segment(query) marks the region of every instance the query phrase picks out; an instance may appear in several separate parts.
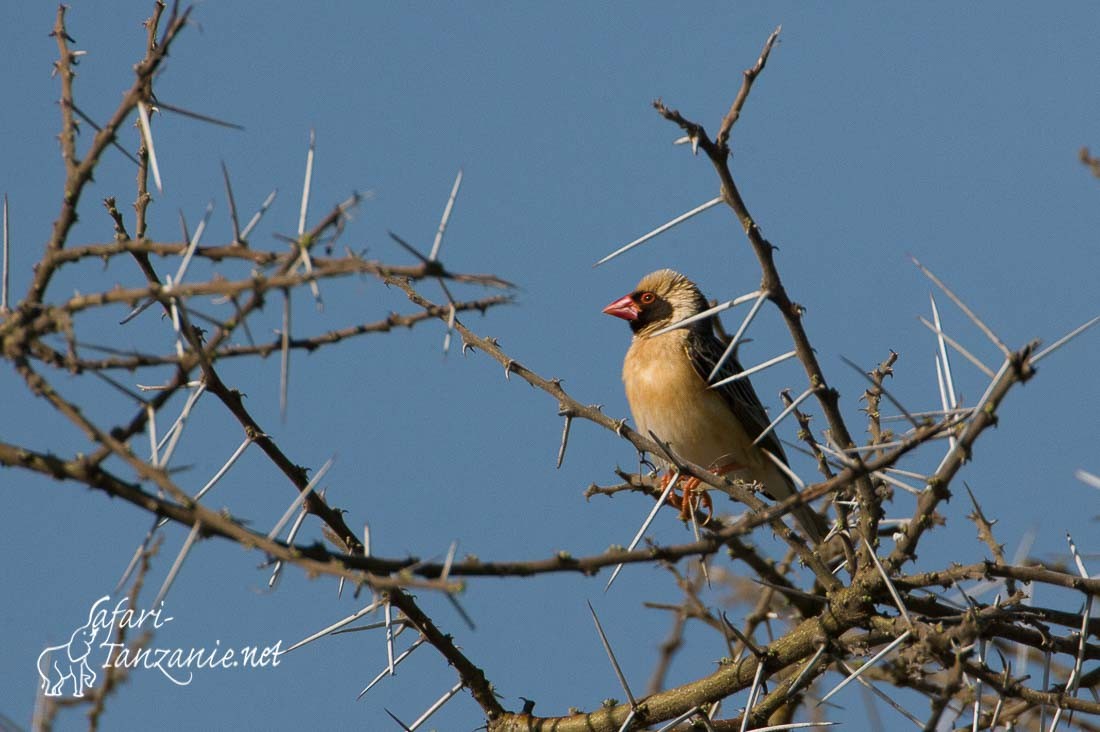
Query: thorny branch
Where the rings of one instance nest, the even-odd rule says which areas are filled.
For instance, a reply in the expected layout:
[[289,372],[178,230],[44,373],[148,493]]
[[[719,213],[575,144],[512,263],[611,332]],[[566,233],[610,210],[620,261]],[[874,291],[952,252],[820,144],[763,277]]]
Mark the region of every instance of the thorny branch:
[[[915,517],[908,524],[915,538],[932,525],[932,514],[943,493],[934,489],[937,480],[949,482],[963,455],[983,431],[994,422],[994,411],[1012,386],[1030,378],[1031,370],[1006,368],[992,385],[982,410],[984,417],[948,416],[939,422],[922,424],[892,449],[883,449],[877,458],[861,460],[846,467],[828,480],[807,487],[801,494],[712,531],[700,541],[674,547],[655,546],[633,552],[613,550],[599,557],[579,558],[559,555],[547,560],[517,563],[479,563],[451,566],[451,574],[475,573],[524,575],[560,571],[592,572],[600,567],[635,561],[673,560],[692,555],[707,556],[717,551],[725,540],[743,535],[803,502],[842,491],[867,476],[896,464],[903,456],[963,424],[967,425],[940,472],[928,480],[930,486],[922,495]],[[594,422],[620,435],[640,450],[653,450],[650,441],[593,407],[587,407],[568,395],[557,380],[543,378],[506,354],[494,340],[480,337],[457,321],[453,324],[466,345],[486,352],[510,371],[558,400],[560,412]],[[828,596],[828,606],[835,614],[835,603],[854,603],[856,596],[890,604],[886,584],[870,563],[859,572],[850,586],[832,590]],[[531,729],[583,729],[616,729],[631,709],[619,707],[606,713],[539,720]],[[419,295],[406,280],[393,280],[416,303],[428,309],[439,307]],[[896,555],[912,558],[916,544],[903,537],[887,562],[896,562]],[[1064,583],[1087,592],[1095,591],[1084,579],[1064,574]],[[672,704],[653,720],[668,719],[689,709]],[[527,729],[509,717],[493,729]],[[701,471],[697,477],[715,487],[721,487],[721,479]],[[1032,345],[1013,355],[1015,362],[1026,364]],[[875,616],[874,605],[863,607],[864,618],[855,625]],[[420,564],[417,571],[434,572],[435,567]],[[743,684],[728,688],[726,694],[745,688]],[[1019,643],[1025,640],[1015,633],[1007,634]],[[1041,637],[1027,639],[1030,643],[1043,644]],[[807,655],[817,650],[811,646],[802,646]],[[655,703],[665,704],[665,696],[657,695]],[[528,716],[524,716],[523,725],[535,722]],[[667,693],[685,692],[684,686]],[[697,469],[693,466],[685,466],[687,472]],[[790,663],[804,660],[805,654]],[[927,584],[940,584],[940,578]],[[1065,644],[1063,652],[1073,644]]]
[[[176,244],[146,240],[147,212],[153,199],[146,186],[152,158],[149,114],[142,110],[133,240],[113,197],[104,201],[116,235],[113,243],[68,246],[83,192],[108,145],[119,145],[118,134],[140,103],[155,111],[154,76],[192,12],[173,5],[160,34],[165,4],[158,1],[146,25],[146,56],[136,65],[133,83],[106,124],[93,124],[74,104],[74,67],[78,58],[65,25],[66,6],[59,8],[53,34],[60,52],[56,68],[61,85],[61,151],[66,173],[61,210],[31,279],[27,297],[15,308],[0,314],[0,352],[22,378],[27,389],[80,430],[93,448],[67,458],[0,441],[0,465],[82,484],[124,500],[161,518],[192,527],[197,538],[222,537],[316,576],[329,575],[387,594],[388,601],[454,666],[475,698],[488,710],[498,705],[483,674],[420,609],[406,588],[455,591],[458,586],[444,575],[429,580],[385,569],[382,574],[344,564],[350,557],[363,557],[365,546],[346,524],[343,512],[328,505],[319,493],[309,490],[302,506],[319,518],[341,549],[336,553],[320,545],[300,546],[246,527],[247,521],[199,503],[180,488],[166,463],[159,462],[155,445],[150,461],[138,456],[129,440],[153,428],[152,420],[163,414],[172,396],[198,383],[238,420],[247,444],[256,444],[300,492],[310,488],[306,469],[294,462],[249,413],[238,390],[224,382],[215,364],[221,358],[264,356],[279,346],[234,344],[230,339],[263,307],[267,293],[350,275],[425,278],[506,289],[513,286],[499,277],[451,271],[438,260],[410,266],[368,261],[350,251],[344,256],[313,256],[306,272],[295,271],[303,249],[344,228],[348,203],[337,206],[287,251],[227,245],[198,247],[201,226],[189,240]],[[98,360],[81,358],[76,315],[101,311],[116,304],[134,305],[156,303],[176,335],[176,353],[169,355],[128,354],[109,344],[102,347],[118,357]],[[148,399],[113,381],[127,400],[139,402],[131,421],[109,427],[100,426],[78,396],[66,396],[34,366],[35,360],[81,375],[125,368],[140,373],[151,367],[172,365],[175,374]],[[95,271],[96,263],[123,254],[134,259],[146,284],[142,286],[122,286],[60,300],[50,295],[52,277],[63,265]],[[439,312],[406,314],[390,313],[386,318],[310,336],[284,339],[289,348],[312,351],[366,333],[385,333],[397,327],[413,328]],[[230,317],[204,319],[216,327],[209,335],[192,326],[192,300],[198,296],[219,297],[235,305]],[[254,268],[248,277],[233,280],[217,272],[205,280],[182,281],[192,261],[242,264]],[[484,311],[512,301],[508,295],[454,302],[450,312]],[[87,120],[98,132],[82,156],[77,149],[77,117]],[[164,282],[153,258],[182,258],[176,276]],[[67,346],[60,352],[46,341],[59,334]],[[119,468],[133,472],[133,478],[120,475]]]
[[[221,361],[323,349],[356,336],[414,327],[437,317],[462,338],[463,348],[481,351],[555,401],[548,418],[591,421],[643,453],[666,453],[666,447],[565,392],[559,380],[542,376],[504,351],[495,339],[475,333],[457,315],[508,304],[509,294],[460,300],[440,306],[421,295],[415,283],[427,279],[508,290],[512,284],[494,275],[451,272],[434,255],[410,266],[331,254],[331,243],[343,230],[357,193],[284,247],[265,249],[235,229],[230,244],[201,244],[198,230],[177,243],[148,234],[151,125],[143,121],[137,153],[138,172],[132,229],[111,197],[105,203],[115,240],[79,244],[69,241],[82,195],[101,159],[139,108],[155,111],[154,79],[192,12],[173,5],[160,31],[165,4],[159,1],[146,25],[145,53],[118,107],[101,127],[91,122],[76,104],[74,42],[66,30],[66,7],[59,8],[52,33],[58,49],[56,69],[61,89],[61,155],[65,176],[61,206],[22,303],[0,315],[0,351],[30,392],[80,431],[91,449],[64,456],[0,440],[0,465],[92,488],[195,531],[199,539],[219,537],[315,575],[332,576],[369,590],[450,664],[475,699],[492,730],[637,730],[677,719],[722,731],[790,720],[803,701],[816,695],[831,666],[878,653],[855,671],[862,683],[887,684],[920,692],[931,702],[927,723],[973,703],[976,727],[1023,720],[1042,707],[1100,714],[1100,704],[1076,693],[1100,684],[1100,669],[1082,666],[1100,659],[1100,621],[1084,614],[1028,602],[1024,585],[1058,588],[1090,600],[1100,593],[1100,580],[1037,561],[1009,562],[976,498],[971,516],[992,559],[930,570],[915,567],[920,541],[944,521],[937,512],[951,496],[950,486],[1011,390],[1033,377],[1034,343],[1009,351],[977,406],[913,420],[912,428],[897,434],[884,427],[879,406],[897,357],[894,352],[873,371],[865,397],[870,440],[857,447],[802,322],[802,308],[790,298],[777,271],[773,250],[747,208],[730,169],[730,135],[778,40],[779,28],[769,36],[712,140],[702,126],[658,101],[654,106],[705,152],[718,176],[722,200],[735,214],[761,267],[761,290],[782,316],[808,381],[802,397],[815,396],[828,427],[821,438],[811,430],[810,416],[785,397],[823,477],[782,502],[768,504],[750,487],[671,457],[680,471],[748,508],[740,516],[717,516],[690,542],[573,556],[564,551],[538,560],[461,560],[379,556],[313,486],[308,471],[271,437],[219,369]],[[648,697],[559,717],[506,710],[481,667],[418,604],[410,588],[456,593],[463,578],[520,578],[555,573],[592,574],[625,564],[666,563],[684,595],[681,605],[660,605],[674,617]],[[239,426],[244,448],[254,444],[289,482],[307,514],[317,517],[335,548],[300,544],[250,528],[245,518],[210,508],[178,485],[166,460],[141,458],[131,442],[165,416],[171,399],[200,385]],[[364,275],[400,289],[420,311],[359,322],[311,335],[283,333],[275,341],[241,344],[232,339],[262,311],[266,298],[350,275]],[[175,338],[175,352],[84,341],[82,317],[151,305],[158,307]],[[888,527],[884,510],[896,502],[884,475],[915,453],[927,451],[953,438],[936,471],[924,476],[912,511],[894,532],[894,548],[873,553]],[[82,379],[94,374],[115,386],[127,405],[138,402],[129,420],[106,427],[78,397],[64,395],[44,367],[63,369]],[[121,256],[136,262],[141,279],[64,298],[50,290],[60,268],[88,268]],[[716,671],[696,670],[693,680],[663,689],[667,671],[692,623],[708,626],[723,657]],[[795,507],[823,498],[833,500],[839,520],[834,540],[810,547],[782,521]],[[709,583],[724,584],[751,609],[737,626],[702,601],[703,575],[680,572],[678,561],[704,561]],[[1034,664],[1057,653],[1069,660],[1056,666],[1074,681],[1047,685],[977,649],[1022,650]],[[662,493],[653,477],[620,473],[623,484],[588,491],[613,496],[628,491],[656,501]],[[119,370],[155,375],[156,393],[145,396],[106,375]],[[719,719],[714,705],[765,682],[750,708]],[[767,525],[788,545],[782,560],[753,543],[754,532]],[[959,586],[971,582],[994,582],[1004,594],[980,603]],[[233,304],[229,315],[208,315],[194,304],[202,296]],[[77,146],[79,119],[97,128],[83,155]],[[746,577],[734,577],[717,559],[724,553],[746,567]],[[183,277],[189,262],[202,261],[213,274],[204,279]],[[157,267],[179,263],[175,277],[162,276]],[[1096,172],[1096,161],[1083,150],[1081,160]],[[943,589],[959,589],[961,601],[945,597]],[[1066,722],[1087,729],[1080,717]]]

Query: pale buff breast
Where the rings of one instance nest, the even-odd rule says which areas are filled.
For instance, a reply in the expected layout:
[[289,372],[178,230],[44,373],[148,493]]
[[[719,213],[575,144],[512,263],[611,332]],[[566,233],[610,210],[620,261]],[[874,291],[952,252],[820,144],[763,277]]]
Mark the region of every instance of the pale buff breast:
[[689,359],[682,333],[674,332],[654,338],[636,338],[632,344],[624,362],[623,377],[626,393],[637,429],[646,436],[650,430],[670,445],[674,452],[691,462],[706,467],[736,462],[749,468],[740,478],[766,481],[762,455],[751,447],[751,440],[719,395],[707,389],[704,381],[695,371]]

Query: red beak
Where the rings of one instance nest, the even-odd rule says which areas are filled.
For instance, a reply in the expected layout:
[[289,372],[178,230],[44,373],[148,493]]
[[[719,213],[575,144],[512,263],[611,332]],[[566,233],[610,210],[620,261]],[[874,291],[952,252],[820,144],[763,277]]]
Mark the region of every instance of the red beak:
[[631,295],[626,295],[604,307],[602,312],[629,321],[634,321],[639,317],[641,310],[639,306],[635,303]]

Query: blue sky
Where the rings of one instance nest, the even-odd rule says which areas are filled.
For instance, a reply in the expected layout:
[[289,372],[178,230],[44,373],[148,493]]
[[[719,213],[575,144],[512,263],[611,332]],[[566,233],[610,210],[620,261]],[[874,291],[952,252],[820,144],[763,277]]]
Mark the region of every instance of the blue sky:
[[[156,83],[161,100],[242,124],[243,133],[166,115],[157,122],[157,145],[165,189],[150,211],[153,238],[178,240],[178,209],[194,224],[209,200],[216,203],[207,241],[231,238],[218,163],[227,162],[240,209],[251,212],[274,187],[280,192],[253,245],[280,249],[272,234],[294,232],[309,130],[318,137],[311,221],[355,190],[372,192],[343,241],[387,262],[410,263],[385,232],[428,246],[458,168],[466,175],[441,256],[456,271],[491,271],[519,284],[518,304],[465,320],[479,333],[497,337],[511,356],[615,417],[628,414],[618,375],[629,332],[598,311],[652,269],[671,266],[696,279],[710,296],[724,299],[756,289],[759,271],[733,216],[717,208],[596,270],[590,264],[627,241],[717,194],[709,162],[671,143],[680,133],[649,108],[658,96],[713,132],[769,32],[781,23],[784,33],[733,134],[733,170],[750,209],[778,250],[777,262],[791,297],[807,307],[806,326],[855,434],[864,434],[857,398],[866,386],[839,356],[870,366],[899,351],[892,391],[912,409],[937,408],[933,338],[916,319],[927,314],[930,284],[906,258],[912,253],[943,277],[1012,346],[1054,338],[1100,312],[1100,184],[1076,159],[1082,145],[1100,150],[1097,13],[1092,5],[706,3],[686,9],[654,4],[273,3],[201,3]],[[615,482],[613,468],[634,466],[631,446],[588,424],[575,425],[564,467],[553,470],[561,427],[554,400],[511,379],[483,354],[441,356],[442,324],[428,323],[411,332],[372,336],[293,359],[289,421],[278,419],[278,359],[226,365],[222,375],[248,393],[249,408],[297,462],[316,468],[338,455],[325,483],[353,527],[369,520],[376,554],[434,556],[458,539],[460,552],[501,560],[589,554],[627,542],[650,506],[635,496],[583,500],[586,485]],[[641,602],[675,602],[676,586],[660,569],[633,567],[604,595],[605,576],[472,581],[462,601],[479,626],[471,633],[445,601],[422,593],[423,607],[482,667],[512,709],[531,696],[545,715],[622,696],[592,628],[584,600],[594,601],[633,685],[644,687],[669,619]],[[187,688],[143,672],[107,707],[108,728],[311,727],[389,729],[384,707],[410,722],[456,679],[433,649],[423,648],[361,702],[354,697],[386,660],[378,631],[328,638],[286,656],[278,670],[200,673]],[[101,493],[0,471],[7,599],[0,611],[9,644],[0,658],[0,713],[27,727],[37,685],[34,662],[42,647],[63,642],[96,598],[110,592],[149,523],[148,516]],[[1033,381],[1012,394],[963,474],[1010,549],[1034,526],[1036,556],[1064,554],[1066,531],[1093,553],[1098,494],[1072,477],[1078,467],[1097,473],[1099,331],[1048,358]],[[0,186],[11,205],[13,290],[20,297],[58,209],[61,178],[51,4],[19,3],[5,9],[0,38],[5,57]],[[173,622],[157,639],[167,646],[291,643],[363,605],[292,569],[270,594],[257,556],[216,540],[197,546],[168,597]],[[94,120],[113,110],[141,53],[148,2],[73,2],[68,29],[83,51],[75,99]],[[401,293],[369,280],[349,280],[325,287],[326,311],[297,299],[296,336],[414,310]],[[76,433],[25,393],[16,373],[0,370],[0,439],[68,453],[89,449]],[[292,488],[254,453],[250,453],[210,499],[261,527],[273,524],[293,497]],[[201,402],[180,450],[184,486],[201,485],[240,441],[239,429],[211,401]],[[109,241],[113,232],[97,201],[113,194],[130,217],[133,165],[112,151],[85,197],[72,242]],[[922,567],[984,556],[959,494],[944,510],[949,522],[921,555]],[[711,636],[694,630],[670,677],[681,682],[708,673],[720,652]],[[139,281],[131,262],[57,278],[56,294]],[[789,348],[780,320],[765,309],[742,356],[753,364]],[[53,376],[69,395],[88,399],[97,418],[127,418],[130,412],[99,386],[64,374]],[[996,350],[941,297],[946,330],[993,364]],[[477,706],[464,692],[432,720],[438,729],[472,729],[481,723]],[[767,405],[783,387],[806,388],[794,362],[769,370],[754,382]],[[187,532],[171,526],[149,581],[158,586]],[[973,404],[985,387],[983,375],[955,357],[958,389]],[[151,311],[127,327],[170,348],[171,330]],[[90,339],[126,342],[113,314],[86,323]],[[651,535],[668,544],[688,536],[672,515],[660,515]],[[268,335],[278,326],[279,309],[270,305],[252,328]],[[838,715],[860,721],[863,698],[852,691]],[[317,522],[306,522],[306,541],[321,536]],[[84,726],[71,714],[57,728]]]

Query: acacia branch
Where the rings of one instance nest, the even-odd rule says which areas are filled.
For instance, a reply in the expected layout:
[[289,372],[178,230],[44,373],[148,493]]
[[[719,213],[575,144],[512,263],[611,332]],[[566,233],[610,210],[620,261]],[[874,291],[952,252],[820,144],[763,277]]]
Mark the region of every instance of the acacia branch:
[[[719,178],[722,198],[738,218],[761,267],[762,277],[760,288],[780,312],[790,333],[797,357],[802,364],[834,438],[842,448],[855,445],[839,408],[839,393],[828,384],[802,322],[802,308],[791,300],[784,287],[774,261],[774,246],[764,237],[747,207],[733,178],[729,165],[728,148],[723,140],[721,144],[708,138],[702,126],[686,119],[678,111],[668,108],[659,99],[653,104],[660,115],[678,125],[688,133],[706,153]],[[860,515],[860,532],[870,541],[876,540],[872,516]],[[731,111],[740,110],[757,75],[747,75],[741,91]],[[757,65],[762,70],[778,33],[778,29],[768,39]],[[857,489],[864,492],[872,492],[869,480],[861,476],[857,482]]]
[[[425,321],[447,315],[449,307],[441,307],[436,310],[407,314],[390,313],[386,318],[328,331],[318,335],[305,338],[290,338],[287,345],[290,349],[312,352],[322,347],[347,340],[362,335],[387,333],[397,328],[411,329]],[[114,348],[81,344],[85,347],[114,354],[115,358],[70,360],[63,357],[51,358],[50,362],[54,365],[79,371],[84,370],[102,371],[117,370],[133,370],[146,367],[168,365],[180,365],[181,358],[173,353],[157,355],[128,353]],[[232,344],[222,347],[212,355],[215,360],[255,356],[265,358],[282,347],[282,340],[277,338],[265,343],[251,344]],[[513,302],[509,296],[494,296],[477,300],[456,302],[455,306],[456,312],[478,311],[484,314],[491,307]]]
[[[149,81],[164,60],[172,43],[186,24],[191,12],[190,6],[178,14],[174,6],[161,40],[135,67],[135,80],[110,118],[96,134],[83,158],[76,162],[75,143],[64,141],[75,132],[72,114],[71,74],[62,71],[63,156],[66,160],[67,173],[61,210],[53,226],[51,237],[46,246],[45,256],[36,270],[25,301],[25,306],[34,306],[41,302],[55,269],[48,256],[63,249],[71,228],[77,219],[77,208],[81,195],[106,148],[114,142],[118,130],[144,97]],[[70,66],[71,56],[64,42],[68,37],[64,30],[64,11],[59,9],[58,22],[59,67]],[[66,82],[70,87],[65,91]]]
[[[159,487],[168,488],[176,501],[144,490],[139,485],[124,480],[80,455],[68,460],[5,442],[0,442],[0,465],[24,469],[62,481],[73,481],[121,499],[154,515],[166,518],[185,526],[201,524],[203,537],[216,536],[228,539],[241,546],[261,551],[272,558],[300,566],[306,573],[343,578],[355,585],[363,585],[383,590],[405,587],[418,587],[432,590],[455,591],[454,584],[446,581],[417,579],[412,577],[390,577],[353,566],[343,560],[343,556],[329,552],[322,545],[301,546],[268,539],[265,535],[245,528],[242,522],[193,501],[167,478],[158,478],[155,482]],[[157,469],[142,470],[148,475]]]
[[923,532],[932,526],[932,515],[937,505],[951,496],[947,487],[957,472],[969,458],[974,444],[982,433],[997,422],[996,410],[1012,387],[1030,379],[1036,373],[1029,363],[1030,356],[1036,345],[1033,341],[1006,359],[1000,372],[989,388],[985,401],[977,406],[962,432],[934,475],[929,478],[926,488],[919,497],[917,508],[892,552],[884,563],[889,568],[896,568],[915,555],[917,545]]
[[728,156],[728,140],[732,128],[739,118],[742,109],[756,79],[764,69],[773,47],[783,27],[779,26],[771,34],[766,41],[756,63],[750,68],[744,71],[742,85],[729,110],[722,122],[715,140],[715,145],[719,152],[724,150]]

